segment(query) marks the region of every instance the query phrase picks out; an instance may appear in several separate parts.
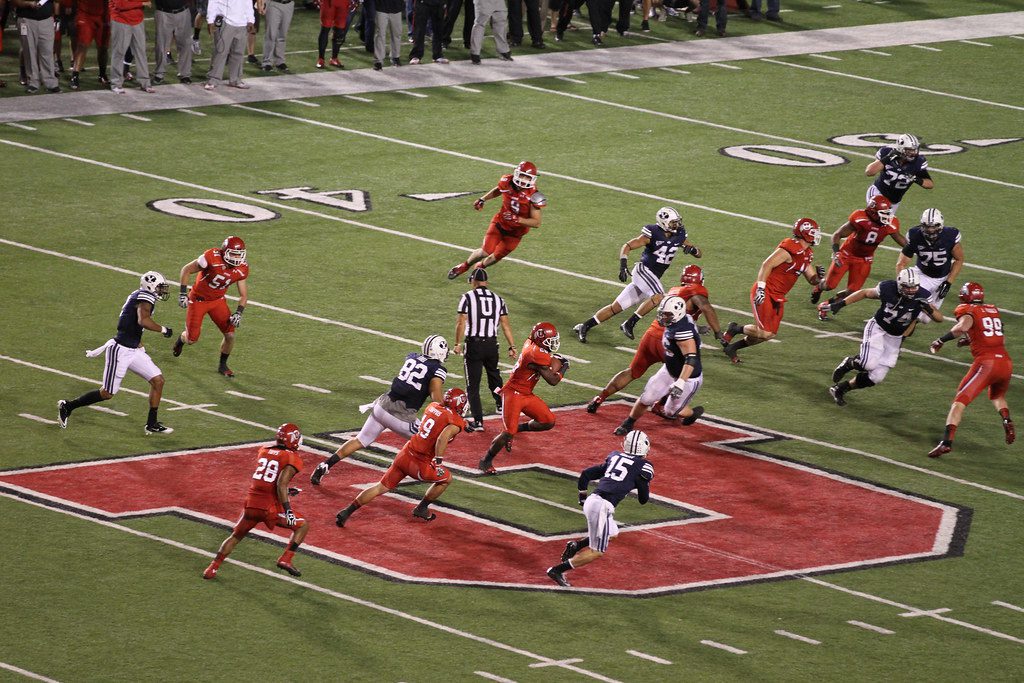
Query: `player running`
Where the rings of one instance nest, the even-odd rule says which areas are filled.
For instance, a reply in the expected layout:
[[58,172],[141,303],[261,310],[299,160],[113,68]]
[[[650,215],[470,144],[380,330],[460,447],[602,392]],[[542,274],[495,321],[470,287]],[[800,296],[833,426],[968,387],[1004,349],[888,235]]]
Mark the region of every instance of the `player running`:
[[920,142],[916,136],[907,133],[899,136],[895,144],[881,147],[876,154],[874,159],[865,169],[865,175],[869,177],[877,177],[867,189],[865,202],[869,202],[873,196],[881,194],[891,201],[894,215],[904,195],[912,184],[918,184],[925,189],[932,189],[935,185],[929,174],[927,160],[920,152]]
[[961,381],[947,418],[944,436],[938,445],[929,452],[929,457],[938,457],[951,451],[956,430],[967,406],[987,387],[989,398],[1000,415],[1007,445],[1015,441],[1015,431],[1005,396],[1008,389],[1013,368],[1012,360],[1006,351],[1002,323],[999,310],[996,306],[984,303],[984,289],[980,283],[966,282],[960,290],[959,297],[961,303],[953,312],[958,321],[949,332],[932,342],[930,352],[934,354],[939,352],[944,343],[966,334],[957,344],[969,343],[974,360],[969,370]]
[[[939,309],[965,262],[965,258],[961,242],[962,236],[958,229],[944,226],[944,217],[938,209],[928,208],[922,214],[920,224],[912,228],[908,233],[907,243],[903,248],[896,264],[897,273],[908,267],[910,259],[916,257],[916,265],[912,267],[918,271],[922,286],[931,292],[930,301],[935,308]],[[928,317],[923,315],[919,318],[923,322],[928,322]]]
[[483,209],[486,201],[502,196],[502,208],[492,217],[481,247],[473,251],[466,260],[450,269],[447,276],[449,280],[454,280],[479,261],[479,267],[485,268],[496,263],[516,249],[520,241],[531,229],[540,227],[542,210],[547,204],[547,198],[536,189],[536,181],[539,174],[537,168],[531,161],[521,161],[512,172],[501,177],[497,186],[474,202],[474,208],[479,211]]

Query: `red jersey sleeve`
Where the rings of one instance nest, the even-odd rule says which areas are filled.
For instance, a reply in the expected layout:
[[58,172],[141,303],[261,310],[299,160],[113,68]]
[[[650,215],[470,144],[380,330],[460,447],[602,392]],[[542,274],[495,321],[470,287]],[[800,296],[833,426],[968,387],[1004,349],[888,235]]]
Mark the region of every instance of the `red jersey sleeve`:
[[507,192],[512,189],[511,180],[513,175],[507,174],[501,177],[498,182],[498,187],[501,192]]

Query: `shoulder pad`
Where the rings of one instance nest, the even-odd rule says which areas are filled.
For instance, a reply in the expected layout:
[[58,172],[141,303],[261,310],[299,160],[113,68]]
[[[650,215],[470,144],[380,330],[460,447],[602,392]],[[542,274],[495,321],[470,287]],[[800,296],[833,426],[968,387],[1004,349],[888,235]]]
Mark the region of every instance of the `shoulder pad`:
[[546,196],[539,192],[535,192],[531,195],[530,200],[531,204],[539,208],[543,208],[547,205],[547,201]]
[[511,187],[511,181],[512,177],[511,174],[506,174],[501,177],[498,183],[498,186],[501,191],[508,191]]

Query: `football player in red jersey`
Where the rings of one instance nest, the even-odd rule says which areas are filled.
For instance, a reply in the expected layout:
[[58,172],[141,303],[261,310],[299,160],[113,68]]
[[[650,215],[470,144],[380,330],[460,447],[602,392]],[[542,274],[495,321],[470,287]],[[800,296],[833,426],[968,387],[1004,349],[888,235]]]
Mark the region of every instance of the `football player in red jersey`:
[[833,257],[824,282],[817,285],[812,290],[811,303],[817,304],[823,291],[835,290],[845,274],[849,273],[847,287],[836,294],[833,300],[838,300],[862,288],[871,270],[874,254],[880,244],[890,235],[902,247],[906,246],[907,240],[900,232],[899,219],[895,217],[890,200],[880,194],[872,197],[868,202],[865,209],[854,211],[843,225],[832,235],[831,242]]
[[397,487],[406,476],[419,481],[431,483],[423,498],[412,511],[413,516],[429,521],[435,519],[436,515],[428,510],[428,506],[442,495],[451,481],[451,471],[441,466],[443,457],[448,445],[458,434],[466,429],[465,414],[468,407],[468,396],[461,388],[451,388],[446,391],[441,402],[430,403],[424,412],[419,430],[408,440],[378,483],[364,490],[344,509],[336,515],[336,525],[343,528],[347,520],[356,510],[372,501],[376,497]]
[[[673,287],[664,295],[655,295],[643,303],[632,317],[620,327],[632,340],[634,321],[654,308],[667,296],[680,296],[686,301],[687,312],[696,322],[703,313],[717,340],[722,336],[716,310],[710,303],[708,291],[704,285],[703,270],[695,264],[689,264],[683,270],[680,277],[680,286]],[[657,317],[644,333],[629,367],[616,374],[605,387],[587,406],[588,413],[596,413],[602,403],[610,396],[622,390],[633,381],[643,376],[649,367],[664,360],[664,347],[661,341],[665,327]],[[657,414],[663,415],[657,403],[651,410]]]
[[1005,396],[1008,389],[1013,367],[1012,361],[1005,348],[1005,340],[999,309],[993,305],[984,303],[984,290],[981,284],[967,281],[962,287],[959,294],[960,303],[954,311],[957,322],[949,332],[932,342],[929,350],[934,354],[938,353],[944,343],[963,335],[968,335],[959,341],[958,345],[969,343],[974,361],[961,382],[947,417],[944,436],[938,445],[928,453],[930,457],[938,457],[952,450],[953,439],[966,407],[987,387],[989,398],[1001,417],[1007,445],[1015,441],[1015,431]]
[[[517,432],[544,431],[550,430],[555,425],[555,416],[548,406],[532,392],[541,377],[551,386],[558,384],[569,368],[569,360],[556,353],[560,344],[559,334],[554,325],[548,322],[539,322],[533,328],[512,370],[508,380],[499,391],[503,398],[502,407],[502,417],[503,431],[494,438],[486,454],[477,465],[487,474],[495,474],[497,470],[493,466],[493,460],[502,448],[511,451],[514,437]],[[522,412],[532,420],[522,423],[517,422]],[[558,364],[552,368],[553,360]]]
[[289,488],[288,484],[302,468],[302,460],[298,453],[302,440],[302,435],[298,427],[290,422],[280,425],[276,435],[276,444],[259,448],[257,464],[244,505],[243,513],[230,535],[221,545],[214,559],[203,573],[203,579],[214,579],[220,566],[235,547],[253,528],[262,523],[272,531],[277,525],[291,529],[292,533],[285,551],[278,559],[277,566],[294,576],[301,576],[301,572],[292,565],[292,558],[309,531],[306,522],[290,505],[289,494],[295,494],[299,490]]
[[[228,236],[220,248],[209,249],[197,258],[184,266],[181,271],[179,305],[187,310],[186,327],[174,345],[172,354],[176,357],[180,355],[185,344],[194,344],[199,338],[204,317],[208,314],[223,334],[218,372],[227,377],[233,377],[235,373],[227,366],[227,360],[233,348],[236,328],[240,326],[243,312],[247,303],[247,278],[249,274],[249,267],[246,260],[246,248],[242,239],[235,236]],[[237,286],[239,301],[234,313],[230,312],[225,298],[228,288],[233,282]],[[189,276],[198,273],[190,291],[187,283]]]
[[[776,336],[782,319],[787,294],[802,274],[813,287],[819,285],[824,276],[824,267],[812,265],[813,247],[820,243],[821,233],[817,222],[809,218],[801,218],[794,223],[793,236],[782,240],[769,257],[761,264],[756,281],[750,292],[755,324],[740,325],[731,321],[722,339],[725,353],[735,363],[740,362],[737,352],[743,348],[765,342]],[[741,340],[732,340],[740,333],[745,335]]]
[[466,260],[450,269],[447,276],[449,280],[454,280],[479,261],[479,267],[485,268],[496,263],[513,251],[531,228],[538,228],[541,223],[541,211],[547,204],[546,197],[536,189],[538,170],[532,162],[524,161],[518,164],[511,174],[502,175],[497,186],[475,201],[474,209],[483,210],[485,201],[502,196],[502,208],[492,217],[481,247],[473,251]]

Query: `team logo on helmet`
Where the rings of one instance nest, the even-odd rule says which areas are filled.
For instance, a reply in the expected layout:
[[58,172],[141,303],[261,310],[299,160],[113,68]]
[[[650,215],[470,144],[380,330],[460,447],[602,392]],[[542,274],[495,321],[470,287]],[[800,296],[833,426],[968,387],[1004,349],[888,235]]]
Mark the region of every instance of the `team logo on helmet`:
[[913,268],[907,268],[899,273],[896,280],[901,294],[905,296],[912,296],[916,293],[920,286],[920,276],[917,270]]
[[276,438],[278,444],[290,450],[297,450],[302,444],[302,434],[298,427],[292,423],[284,423],[277,429]]
[[821,232],[817,222],[810,218],[801,218],[794,223],[793,234],[797,239],[801,239],[814,245],[819,245],[821,238]]
[[686,314],[686,301],[681,297],[674,295],[664,297],[658,307],[658,320],[664,325],[668,326],[682,319]]
[[984,291],[983,287],[980,283],[972,282],[965,282],[961,288],[959,294],[959,300],[963,303],[984,303]]
[[168,296],[168,284],[163,276],[159,272],[153,271],[148,271],[141,276],[140,281],[140,288],[154,294],[161,300],[167,300]]
[[870,218],[885,226],[891,225],[894,217],[894,213],[892,209],[892,201],[880,194],[872,197],[868,202],[865,211]]
[[906,133],[899,136],[893,148],[906,158],[911,159],[917,156],[920,146],[920,142],[917,137],[910,133]]
[[443,397],[443,405],[451,410],[456,414],[464,417],[469,406],[468,397],[465,391],[458,387],[454,387],[447,390]]
[[533,327],[529,339],[539,346],[551,353],[557,352],[560,345],[560,340],[558,332],[554,325],[549,322],[539,322]]
[[449,348],[446,340],[441,335],[430,335],[423,341],[421,355],[443,362],[446,360],[449,354]]
[[656,221],[658,226],[668,233],[674,233],[683,228],[683,223],[680,215],[676,209],[669,207],[663,207],[656,213]]

